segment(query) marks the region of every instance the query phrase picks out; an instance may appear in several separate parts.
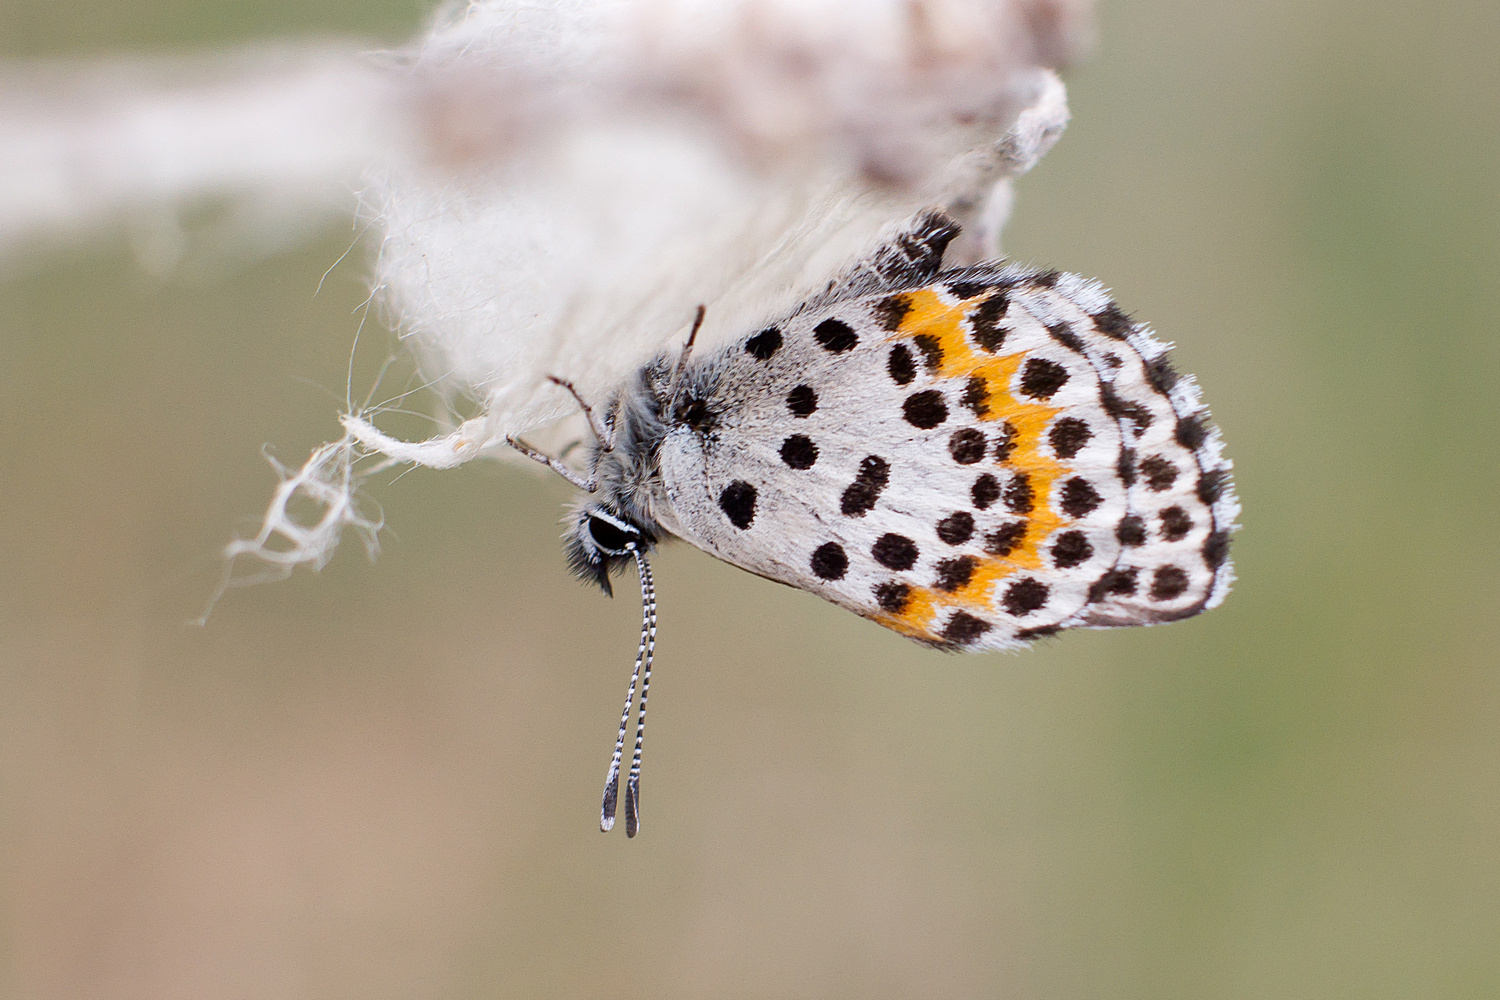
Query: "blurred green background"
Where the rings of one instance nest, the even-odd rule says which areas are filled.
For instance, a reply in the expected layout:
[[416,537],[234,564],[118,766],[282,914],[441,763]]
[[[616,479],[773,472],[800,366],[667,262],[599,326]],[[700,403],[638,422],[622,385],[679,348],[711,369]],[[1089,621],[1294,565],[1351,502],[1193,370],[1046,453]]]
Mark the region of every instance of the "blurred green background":
[[[802,997],[1492,997],[1500,995],[1500,448],[1500,4],[1120,1],[1102,4],[1095,56],[1068,74],[1075,123],[1021,190],[1007,244],[1014,255],[1102,277],[1198,374],[1229,444],[1246,513],[1234,549],[1240,582],[1223,609],[1171,628],[1071,634],[1019,656],[946,657],[677,544],[657,560],[663,616],[641,838],[596,833],[598,795],[639,620],[630,587],[613,603],[572,583],[558,554],[559,483],[512,468],[415,473],[374,489],[392,527],[373,567],[350,545],[324,573],[231,593],[204,629],[185,627],[216,581],[218,547],[257,522],[274,482],[260,445],[297,464],[335,425],[364,276],[356,264],[318,280],[349,243],[347,229],[277,258],[155,279],[136,266],[124,240],[45,255],[0,282],[0,994],[15,997]],[[0,11],[0,57],[182,51],[319,32],[399,42],[422,23],[422,3],[151,1],[125,6],[8,1]]]

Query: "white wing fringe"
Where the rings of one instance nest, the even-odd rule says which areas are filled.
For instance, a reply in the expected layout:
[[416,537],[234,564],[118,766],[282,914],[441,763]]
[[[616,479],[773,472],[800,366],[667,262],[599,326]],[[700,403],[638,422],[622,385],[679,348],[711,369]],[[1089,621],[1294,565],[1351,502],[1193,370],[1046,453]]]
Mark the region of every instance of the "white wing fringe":
[[[375,301],[418,363],[445,431],[421,442],[400,441],[377,428],[380,407],[344,414],[345,438],[319,448],[295,474],[286,469],[259,534],[229,545],[230,562],[247,557],[282,577],[296,565],[323,566],[346,528],[355,528],[372,554],[380,524],[354,504],[364,456],[442,469],[503,452],[506,435],[525,434],[539,444],[583,437],[573,401],[546,376],[567,377],[587,400],[602,400],[643,363],[684,336],[699,304],[708,306],[700,342],[709,347],[818,293],[836,271],[921,208],[943,207],[964,221],[967,233],[951,252],[960,260],[997,256],[1014,177],[1030,168],[1058,138],[1068,119],[1065,90],[1050,69],[1083,44],[1088,0],[794,0],[737,3],[706,0],[486,0],[448,9],[412,52],[387,60],[405,119],[404,137],[368,168],[360,194],[364,214],[379,242],[374,269]],[[295,522],[287,509],[308,500],[321,517]],[[474,416],[454,428],[460,400]]]

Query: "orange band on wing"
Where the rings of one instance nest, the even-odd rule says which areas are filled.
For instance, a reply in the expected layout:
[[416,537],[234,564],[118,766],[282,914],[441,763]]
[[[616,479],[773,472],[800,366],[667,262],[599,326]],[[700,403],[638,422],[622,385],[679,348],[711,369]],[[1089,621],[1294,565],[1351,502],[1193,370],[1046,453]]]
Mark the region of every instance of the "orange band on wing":
[[941,349],[936,376],[964,381],[982,379],[988,409],[977,418],[986,422],[1005,422],[1014,430],[1013,448],[1002,467],[1027,475],[1032,489],[1034,509],[1026,515],[1027,531],[1006,557],[981,558],[966,584],[952,592],[923,587],[913,588],[899,614],[878,614],[876,620],[900,633],[934,639],[933,625],[939,611],[947,608],[992,611],[994,584],[1021,569],[1042,569],[1041,543],[1068,520],[1051,507],[1052,484],[1070,471],[1042,448],[1046,427],[1062,409],[1018,399],[1011,389],[1012,380],[1026,357],[1026,353],[991,354],[971,345],[965,322],[996,290],[959,302],[950,302],[933,286],[900,295],[907,307],[891,339],[932,337]]

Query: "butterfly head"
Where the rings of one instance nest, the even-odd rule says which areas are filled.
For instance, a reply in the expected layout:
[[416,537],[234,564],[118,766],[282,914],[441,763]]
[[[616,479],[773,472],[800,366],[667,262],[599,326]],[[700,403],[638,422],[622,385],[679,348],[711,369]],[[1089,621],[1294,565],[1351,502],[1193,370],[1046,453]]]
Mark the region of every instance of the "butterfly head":
[[565,545],[570,568],[582,580],[596,584],[608,594],[613,594],[609,576],[634,560],[637,553],[643,554],[654,546],[658,540],[655,534],[618,511],[598,503],[588,503],[577,508],[565,536]]

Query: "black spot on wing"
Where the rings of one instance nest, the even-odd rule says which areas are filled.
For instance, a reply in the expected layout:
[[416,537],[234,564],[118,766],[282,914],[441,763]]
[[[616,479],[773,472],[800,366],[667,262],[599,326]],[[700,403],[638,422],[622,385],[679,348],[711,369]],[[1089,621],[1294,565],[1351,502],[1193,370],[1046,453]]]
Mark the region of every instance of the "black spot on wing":
[[1134,325],[1126,314],[1115,303],[1111,303],[1092,317],[1100,332],[1113,339],[1120,340],[1126,340]]
[[1102,500],[1096,489],[1086,480],[1080,477],[1073,477],[1064,483],[1061,493],[1060,504],[1063,511],[1071,518],[1077,519],[1085,516],[1099,506]]
[[953,433],[949,440],[949,449],[951,457],[959,464],[970,465],[979,462],[985,455],[988,448],[988,443],[983,433],[973,428],[961,428]]
[[1181,506],[1171,506],[1160,512],[1159,517],[1161,524],[1161,534],[1164,540],[1171,542],[1179,541],[1187,535],[1193,528],[1193,520]]
[[1150,598],[1155,601],[1168,601],[1177,599],[1188,589],[1189,579],[1185,571],[1178,567],[1169,565],[1158,568],[1153,576]]
[[999,325],[1008,310],[1009,298],[1004,289],[997,289],[992,295],[969,313],[969,321],[975,342],[985,351],[991,353],[997,352],[1003,344],[1007,333],[1006,329]]
[[903,404],[903,414],[907,422],[920,429],[931,429],[943,423],[948,418],[948,408],[941,392],[937,390],[923,390],[908,397]]
[[990,411],[988,382],[983,378],[977,375],[971,377],[967,380],[961,402],[967,408],[981,419],[989,415]]
[[889,464],[883,459],[877,456],[867,456],[862,462],[855,479],[841,496],[841,512],[846,516],[861,517],[874,507],[878,498],[889,482]]
[[719,498],[719,506],[731,523],[741,530],[748,529],[754,521],[756,507],[757,489],[751,484],[742,480],[735,480],[725,487]]
[[1045,605],[1050,595],[1050,590],[1047,585],[1031,577],[1024,577],[1010,584],[1006,589],[1002,598],[1002,603],[1008,613],[1016,617],[1022,617],[1038,610]]
[[998,481],[995,476],[987,473],[980,475],[971,488],[971,497],[976,508],[982,510],[989,508],[1001,496],[1001,489]]
[[1009,420],[1001,423],[1000,431],[995,450],[995,461],[1002,464],[1008,461],[1018,444],[1018,434],[1014,425]]
[[986,291],[991,286],[981,282],[974,282],[957,281],[947,284],[946,288],[953,296],[961,300],[966,300],[974,298]]
[[984,545],[986,553],[999,557],[1008,557],[1024,540],[1028,530],[1028,522],[1023,520],[1004,523],[997,531],[985,536]]
[[835,581],[843,578],[848,569],[848,558],[842,546],[835,542],[827,542],[814,551],[810,560],[810,568],[815,575],[823,580]]
[[1006,507],[1015,514],[1029,514],[1035,507],[1035,495],[1029,476],[1025,473],[1018,473],[1005,486],[1003,496]]
[[1058,322],[1046,326],[1047,333],[1057,342],[1078,354],[1085,354],[1084,344],[1068,323],[1064,322]]
[[1067,531],[1058,535],[1053,542],[1052,551],[1054,565],[1061,569],[1073,568],[1087,561],[1093,554],[1093,548],[1082,531]]
[[895,581],[888,581],[877,585],[874,589],[874,595],[877,603],[881,609],[891,614],[900,614],[906,609],[911,593],[911,587],[907,584]]
[[1203,547],[1203,554],[1205,561],[1211,569],[1216,570],[1223,565],[1228,556],[1230,541],[1229,532],[1220,530],[1210,534]]
[[744,346],[745,351],[758,360],[765,361],[770,359],[783,344],[783,336],[778,327],[771,326],[754,335],[747,340]]
[[1189,450],[1196,451],[1202,447],[1207,438],[1207,428],[1202,418],[1195,415],[1179,418],[1175,431],[1175,437],[1178,443]]
[[1143,545],[1146,540],[1146,531],[1143,519],[1136,515],[1126,515],[1119,523],[1116,529],[1116,538],[1123,546],[1136,547]]
[[1022,392],[1035,399],[1049,400],[1069,379],[1069,373],[1062,365],[1044,358],[1029,358],[1024,366],[1020,384]]
[[953,513],[939,521],[936,527],[936,532],[940,540],[950,545],[959,545],[968,541],[973,535],[975,524],[973,516],[965,510]]
[[1162,492],[1170,488],[1178,478],[1179,470],[1176,465],[1160,455],[1153,455],[1139,462],[1138,470],[1145,480],[1148,489],[1154,492]]
[[971,554],[941,561],[936,566],[937,574],[934,584],[935,589],[945,592],[952,593],[969,584],[979,560]]
[[1096,603],[1112,596],[1130,597],[1136,593],[1138,569],[1129,567],[1112,569],[1107,572],[1091,585],[1088,596],[1088,603]]
[[824,320],[815,327],[813,333],[818,343],[831,353],[842,353],[853,349],[858,343],[858,335],[848,324],[835,318],[830,318]]
[[798,385],[789,392],[786,399],[788,409],[795,418],[806,418],[816,411],[818,407],[818,398],[816,393],[809,385]]
[[816,444],[809,438],[803,435],[792,435],[785,439],[780,450],[780,454],[783,461],[788,467],[797,470],[805,470],[812,467],[818,458],[819,450]]
[[1086,421],[1073,417],[1064,417],[1053,424],[1049,431],[1048,437],[1055,454],[1061,459],[1072,459],[1085,447],[1093,435]]
[[1181,377],[1171,365],[1165,352],[1155,358],[1145,362],[1145,373],[1150,384],[1162,395],[1169,395]]
[[991,629],[992,625],[962,610],[955,612],[945,625],[941,634],[944,640],[955,645],[970,645]]
[[872,547],[871,554],[877,562],[889,569],[903,571],[911,569],[915,564],[919,555],[918,547],[912,539],[895,533],[888,533],[881,536]]
[[911,309],[911,303],[909,297],[905,295],[891,295],[876,302],[873,308],[874,318],[886,331],[895,331]]
[[929,373],[936,373],[941,366],[944,357],[941,344],[937,337],[927,334],[921,334],[912,338],[912,342],[922,353],[924,366]]
[[904,386],[912,382],[915,377],[916,371],[915,363],[910,351],[906,345],[903,343],[893,346],[888,357],[887,366],[888,372],[893,381],[898,385]]
[[1229,481],[1229,473],[1223,469],[1211,469],[1203,472],[1197,485],[1197,492],[1200,499],[1205,505],[1212,506],[1218,502],[1227,486]]

